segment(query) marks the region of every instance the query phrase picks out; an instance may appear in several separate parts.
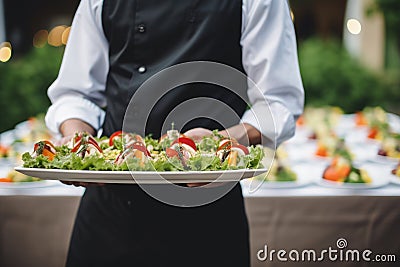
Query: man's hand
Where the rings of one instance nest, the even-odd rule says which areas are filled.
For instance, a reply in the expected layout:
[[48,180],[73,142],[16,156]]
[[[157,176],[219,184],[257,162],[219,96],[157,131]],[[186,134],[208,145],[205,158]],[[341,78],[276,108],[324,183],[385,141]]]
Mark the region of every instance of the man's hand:
[[211,136],[213,134],[212,131],[209,130],[204,128],[194,128],[184,133],[185,136],[189,137],[195,141],[196,142],[197,142],[201,141],[203,137],[207,136]]
[[[63,122],[60,127],[60,133],[61,133],[63,137],[59,140],[58,140],[54,143],[59,146],[67,143],[74,137],[75,133],[80,132],[86,132],[94,136],[96,132],[94,128],[88,124],[78,119],[70,119]],[[103,185],[105,184],[97,183],[73,182],[67,181],[60,181],[63,183],[67,185],[81,186],[85,187],[90,186],[94,186],[92,185],[99,186]]]
[[233,138],[237,140],[240,144],[248,146],[249,145],[253,145],[260,144],[261,142],[261,134],[256,128],[249,124],[245,123],[241,124],[239,124],[231,127],[225,130],[219,132],[220,134],[230,138]]

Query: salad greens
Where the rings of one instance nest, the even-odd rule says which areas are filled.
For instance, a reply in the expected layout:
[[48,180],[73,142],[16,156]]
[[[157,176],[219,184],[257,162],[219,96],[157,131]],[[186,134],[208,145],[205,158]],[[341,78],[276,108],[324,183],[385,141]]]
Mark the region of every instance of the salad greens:
[[[86,133],[79,133],[66,144],[61,146],[54,146],[46,140],[46,146],[31,153],[27,152],[22,155],[23,167],[34,168],[77,170],[118,171],[208,171],[263,168],[261,161],[264,156],[263,148],[259,146],[251,146],[247,148],[239,144],[235,140],[227,139],[214,130],[213,135],[205,137],[200,141],[195,143],[192,139],[176,133],[167,135],[159,140],[153,139],[150,135],[143,138],[134,134],[120,132],[113,134],[111,138],[104,137],[100,138],[94,138]],[[223,140],[225,143],[222,149],[220,144]],[[224,154],[223,158],[218,155]]]

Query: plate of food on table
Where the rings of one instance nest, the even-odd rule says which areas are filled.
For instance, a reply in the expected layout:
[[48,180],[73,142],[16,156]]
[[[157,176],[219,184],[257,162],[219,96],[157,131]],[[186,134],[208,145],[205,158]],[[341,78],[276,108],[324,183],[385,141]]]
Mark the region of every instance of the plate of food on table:
[[185,183],[238,181],[245,178],[250,178],[268,170],[261,163],[264,156],[264,152],[262,146],[245,146],[232,139],[223,136],[214,131],[212,136],[207,136],[196,142],[192,139],[180,133],[176,130],[170,130],[159,139],[154,139],[150,136],[145,137],[132,133],[117,131],[109,137],[96,138],[87,133],[78,133],[66,144],[57,146],[48,140],[38,141],[33,148],[33,152],[27,152],[22,155],[23,166],[15,168],[19,172],[35,177],[52,180],[110,183]]
[[294,188],[308,185],[314,182],[322,173],[324,164],[318,163],[301,163],[299,162],[295,163],[289,160],[287,153],[281,145],[276,151],[275,156],[268,173],[264,173],[253,178],[243,181],[243,184],[251,189],[264,188],[266,189],[271,188]]
[[386,185],[389,183],[388,166],[374,163],[355,164],[348,156],[340,155],[336,155],[323,172],[321,177],[318,181],[319,185],[338,188],[353,189],[364,189],[381,187]]
[[61,184],[57,181],[44,180],[30,176],[25,175],[14,170],[6,169],[2,168],[0,171],[0,189],[23,189],[47,187],[57,185]]

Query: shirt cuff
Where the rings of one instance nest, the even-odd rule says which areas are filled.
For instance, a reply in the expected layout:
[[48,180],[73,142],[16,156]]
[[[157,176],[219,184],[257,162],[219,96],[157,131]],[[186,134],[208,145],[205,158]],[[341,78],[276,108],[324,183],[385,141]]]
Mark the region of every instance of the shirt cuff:
[[282,142],[290,138],[294,135],[295,131],[295,120],[293,115],[288,109],[278,102],[273,102],[275,103],[270,103],[269,107],[264,104],[257,104],[253,105],[251,109],[247,110],[242,117],[241,122],[249,124],[259,130],[262,135],[262,145],[267,147],[274,148],[278,147]]
[[50,106],[47,112],[45,119],[46,124],[50,131],[54,133],[60,133],[60,127],[63,122],[69,119],[77,119],[81,120],[90,125],[97,131],[99,131],[104,121],[105,113],[101,108],[92,102],[84,98],[77,96],[65,96],[60,98]]

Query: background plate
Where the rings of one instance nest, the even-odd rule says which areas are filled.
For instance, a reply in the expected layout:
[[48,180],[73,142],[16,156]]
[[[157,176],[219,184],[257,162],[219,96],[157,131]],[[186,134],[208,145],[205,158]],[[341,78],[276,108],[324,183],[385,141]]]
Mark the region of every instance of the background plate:
[[321,177],[317,182],[319,185],[329,187],[347,189],[368,189],[381,187],[387,185],[390,181],[391,169],[388,165],[384,165],[371,163],[370,164],[366,163],[368,164],[363,164],[359,167],[366,170],[372,179],[372,182],[368,184],[358,183],[342,183],[330,181],[326,180]]
[[[289,188],[296,188],[306,186],[312,183],[321,177],[323,171],[326,166],[326,164],[317,163],[313,164],[300,163],[291,165],[291,169],[297,174],[297,181],[265,181],[261,183],[260,189],[268,189]],[[254,190],[259,184],[260,180],[250,179],[242,181],[242,185],[249,187]]]

